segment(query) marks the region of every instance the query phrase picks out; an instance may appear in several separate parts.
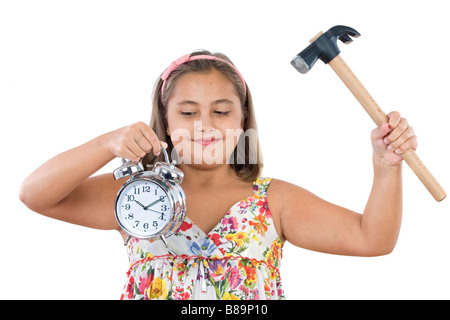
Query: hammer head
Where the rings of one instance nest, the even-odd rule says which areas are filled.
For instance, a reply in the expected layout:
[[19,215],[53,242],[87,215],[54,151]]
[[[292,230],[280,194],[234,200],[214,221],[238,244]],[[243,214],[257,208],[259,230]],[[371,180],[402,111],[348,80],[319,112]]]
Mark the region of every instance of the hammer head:
[[340,52],[340,51],[337,45],[337,38],[346,44],[350,43],[353,41],[350,36],[357,38],[361,35],[355,30],[347,26],[334,26],[314,41],[305,49],[292,59],[291,63],[300,73],[305,74],[310,70],[318,59],[320,59],[325,63],[327,63],[336,57]]

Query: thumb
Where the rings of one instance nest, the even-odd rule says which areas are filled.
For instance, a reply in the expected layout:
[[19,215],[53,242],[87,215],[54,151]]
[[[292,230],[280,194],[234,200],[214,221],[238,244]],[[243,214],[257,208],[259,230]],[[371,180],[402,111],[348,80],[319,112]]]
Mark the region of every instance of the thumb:
[[380,127],[377,128],[372,131],[372,139],[375,140],[380,140],[384,138],[387,134],[391,132],[391,130],[388,124],[387,123],[383,123]]

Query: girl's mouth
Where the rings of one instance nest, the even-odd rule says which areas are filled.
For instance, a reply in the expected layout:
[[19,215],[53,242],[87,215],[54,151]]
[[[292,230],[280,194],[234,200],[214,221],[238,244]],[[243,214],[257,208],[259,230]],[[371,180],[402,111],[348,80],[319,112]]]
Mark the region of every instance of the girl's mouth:
[[214,137],[209,137],[211,138],[207,138],[197,139],[193,141],[197,143],[198,143],[204,146],[207,146],[213,144],[217,142],[217,139]]

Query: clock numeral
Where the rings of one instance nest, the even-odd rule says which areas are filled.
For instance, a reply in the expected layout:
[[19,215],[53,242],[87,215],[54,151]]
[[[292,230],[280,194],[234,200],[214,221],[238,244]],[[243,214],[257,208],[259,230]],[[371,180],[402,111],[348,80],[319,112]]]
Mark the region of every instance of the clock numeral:
[[134,218],[134,214],[132,213],[128,213],[127,217],[124,218],[127,219],[133,220]]
[[152,227],[153,226],[154,227],[158,227],[158,222],[157,221],[153,221]]
[[168,206],[166,205],[161,205],[161,210],[163,211],[167,211],[168,210]]
[[143,191],[144,192],[150,192],[150,186],[144,186],[142,187]]
[[139,195],[140,193],[140,189],[135,187],[134,190],[134,194],[135,194]]
[[127,195],[127,201],[129,202],[133,202],[135,199],[134,195]]
[[144,223],[143,226],[144,229],[148,229],[149,228],[149,224],[148,223]]
[[134,224],[133,228],[137,228],[139,225],[140,221],[136,220],[135,222],[135,226]]
[[164,217],[165,213],[159,213],[162,215],[158,218],[161,220],[164,220]]
[[131,207],[130,204],[126,204],[121,206],[125,208],[125,210],[130,210]]

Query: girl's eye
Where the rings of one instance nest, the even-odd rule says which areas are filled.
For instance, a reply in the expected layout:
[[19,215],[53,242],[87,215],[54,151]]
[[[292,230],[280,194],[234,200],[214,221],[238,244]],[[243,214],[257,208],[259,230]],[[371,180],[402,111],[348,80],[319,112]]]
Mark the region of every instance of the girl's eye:
[[216,114],[222,116],[224,116],[228,114],[230,112],[228,111],[215,111]]
[[187,116],[187,117],[195,115],[195,112],[183,112],[182,110],[181,115],[183,116]]

